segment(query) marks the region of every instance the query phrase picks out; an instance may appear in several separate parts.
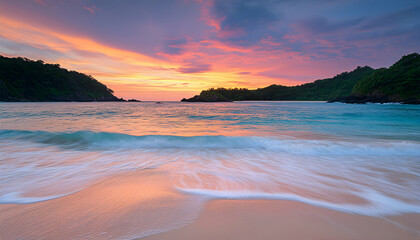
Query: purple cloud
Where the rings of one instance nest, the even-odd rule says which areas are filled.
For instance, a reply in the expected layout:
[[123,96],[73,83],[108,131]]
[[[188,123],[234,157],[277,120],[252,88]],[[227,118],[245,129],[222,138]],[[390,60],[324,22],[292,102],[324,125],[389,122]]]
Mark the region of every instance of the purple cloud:
[[197,73],[206,72],[211,70],[211,65],[209,64],[192,63],[185,65],[182,67],[176,70],[182,73]]

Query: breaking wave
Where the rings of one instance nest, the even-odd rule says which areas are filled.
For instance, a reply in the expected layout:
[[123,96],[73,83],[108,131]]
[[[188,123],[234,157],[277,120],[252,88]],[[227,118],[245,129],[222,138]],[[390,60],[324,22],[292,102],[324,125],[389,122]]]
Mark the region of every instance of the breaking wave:
[[153,135],[137,136],[115,133],[101,132],[81,131],[70,133],[59,133],[39,131],[2,130],[0,133],[0,139],[28,141],[38,143],[53,145],[66,148],[92,149],[96,148],[109,150],[114,148],[137,149],[157,149],[161,148],[188,149],[263,149],[280,152],[286,152],[313,155],[313,154],[330,155],[362,155],[371,154],[379,156],[384,155],[388,156],[391,155],[397,156],[402,155],[416,156],[420,155],[420,143],[412,141],[366,141],[362,142],[342,141],[320,140],[285,139],[270,137],[263,137],[243,136],[239,137],[223,136],[195,136],[187,137],[183,136]]
[[420,143],[413,141],[401,141],[379,140],[375,141],[315,140],[292,138],[243,136],[239,137],[217,136],[178,136],[156,135],[137,136],[114,133],[82,131],[76,132],[61,132],[1,130],[0,138],[0,203],[28,203],[42,201],[63,196],[85,188],[90,184],[111,175],[147,169],[166,169],[173,177],[173,187],[181,192],[209,198],[238,199],[266,199],[289,200],[356,214],[371,215],[381,215],[412,212],[420,213],[420,169],[419,165],[420,153]]

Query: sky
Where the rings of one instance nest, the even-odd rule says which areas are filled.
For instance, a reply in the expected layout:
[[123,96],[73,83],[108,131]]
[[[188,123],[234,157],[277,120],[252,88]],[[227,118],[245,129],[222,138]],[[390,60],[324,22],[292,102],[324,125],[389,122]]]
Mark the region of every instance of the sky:
[[91,75],[115,91],[118,97],[146,100],[179,100],[184,97],[191,97],[202,90],[214,87],[244,87],[253,89],[273,84],[296,85],[334,76],[345,71],[350,71],[359,66],[388,67],[404,55],[420,51],[420,1],[416,0],[117,0],[0,0],[0,55],[11,57],[19,56],[51,63],[59,63],[62,67]]

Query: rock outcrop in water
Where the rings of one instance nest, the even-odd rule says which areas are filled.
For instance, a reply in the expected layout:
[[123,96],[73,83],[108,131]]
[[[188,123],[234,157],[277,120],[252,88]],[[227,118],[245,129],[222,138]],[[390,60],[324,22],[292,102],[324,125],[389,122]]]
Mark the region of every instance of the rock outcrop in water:
[[103,84],[99,82],[91,76],[74,71],[70,71],[61,67],[57,64],[47,64],[40,60],[34,61],[24,58],[9,58],[0,56],[0,101],[125,101],[113,95],[113,91]]
[[290,100],[342,102],[349,103],[358,103],[375,102],[379,103],[396,102],[415,104],[420,104],[420,59],[419,54],[414,53],[404,57],[388,69],[384,68],[375,70],[367,66],[363,67],[358,67],[354,70],[350,72],[344,72],[332,78],[319,80],[314,82],[291,87],[279,85],[272,85],[267,87],[254,90],[250,90],[245,88],[212,88],[204,91],[190,99],[184,99],[181,101],[198,102],[208,102],[215,98],[218,101],[270,100]]

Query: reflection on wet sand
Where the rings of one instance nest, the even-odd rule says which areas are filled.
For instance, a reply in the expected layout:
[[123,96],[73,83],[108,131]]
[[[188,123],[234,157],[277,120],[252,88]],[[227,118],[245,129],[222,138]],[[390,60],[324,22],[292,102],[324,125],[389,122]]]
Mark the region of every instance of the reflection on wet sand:
[[189,195],[182,195],[173,190],[171,183],[171,177],[160,171],[147,170],[140,173],[131,173],[116,176],[95,184],[82,191],[61,198],[30,204],[0,204],[0,213],[2,217],[0,221],[0,230],[3,239],[117,239],[121,237],[128,239],[152,234],[180,227],[196,218],[202,205],[202,201],[197,197]]
[[208,203],[198,219],[193,223],[178,229],[144,238],[144,240],[197,240],[231,239],[248,240],[262,239],[273,240],[284,239],[288,240],[298,239],[324,240],[328,239],[351,240],[371,239],[384,240],[409,240],[420,239],[420,214],[407,214],[383,218],[370,217],[343,213],[291,201],[245,200],[216,200]]

